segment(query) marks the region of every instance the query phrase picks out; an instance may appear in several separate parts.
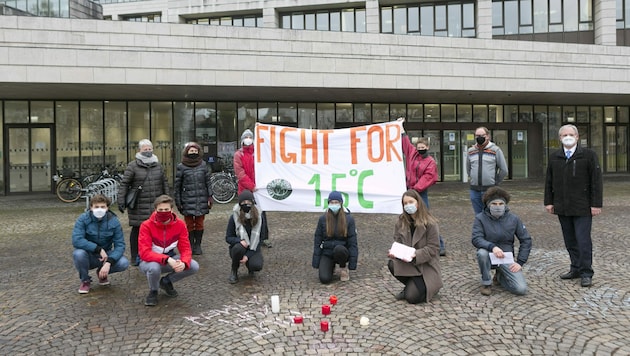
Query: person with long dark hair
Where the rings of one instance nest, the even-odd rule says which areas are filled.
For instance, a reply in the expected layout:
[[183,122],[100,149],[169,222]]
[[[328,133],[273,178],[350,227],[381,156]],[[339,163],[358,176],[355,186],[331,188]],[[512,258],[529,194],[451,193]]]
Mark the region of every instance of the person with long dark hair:
[[405,286],[403,290],[395,296],[397,300],[405,300],[409,303],[414,304],[428,302],[437,294],[442,285],[439,257],[439,231],[437,219],[432,216],[426,207],[421,201],[421,197],[417,191],[410,189],[404,193],[401,200],[403,211],[399,216],[394,229],[394,241],[415,249],[411,260],[407,261],[397,258],[389,251],[388,267],[391,274]]

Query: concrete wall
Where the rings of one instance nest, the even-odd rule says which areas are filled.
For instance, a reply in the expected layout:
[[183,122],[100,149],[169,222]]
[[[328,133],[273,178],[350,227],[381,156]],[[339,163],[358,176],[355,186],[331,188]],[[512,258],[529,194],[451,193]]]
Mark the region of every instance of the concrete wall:
[[335,33],[331,32],[175,24],[0,16],[0,82],[26,83],[153,84],[182,85],[394,89],[412,89],[457,91],[478,90],[559,93],[630,94],[630,47],[624,47],[478,39],[407,36],[365,33]]

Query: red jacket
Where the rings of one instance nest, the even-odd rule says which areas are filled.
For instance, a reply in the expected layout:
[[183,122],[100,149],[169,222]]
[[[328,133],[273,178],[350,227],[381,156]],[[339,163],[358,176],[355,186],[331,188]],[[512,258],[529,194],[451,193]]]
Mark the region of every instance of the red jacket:
[[403,135],[402,140],[403,151],[405,158],[406,180],[407,189],[413,189],[419,192],[423,192],[424,191],[436,183],[438,179],[437,170],[437,166],[434,160],[431,156],[423,157],[419,154],[407,135]]
[[165,265],[172,252],[176,247],[179,252],[181,261],[185,263],[187,269],[189,268],[192,258],[192,253],[187,229],[185,223],[174,214],[172,219],[169,223],[165,224],[156,221],[156,212],[153,212],[150,217],[141,224],[139,233],[138,244],[139,255],[142,260],[146,262],[156,262]]
[[233,166],[235,174],[238,179],[238,195],[244,190],[254,191],[256,187],[254,165],[254,154],[253,145],[248,146],[244,146],[235,152],[233,159]]

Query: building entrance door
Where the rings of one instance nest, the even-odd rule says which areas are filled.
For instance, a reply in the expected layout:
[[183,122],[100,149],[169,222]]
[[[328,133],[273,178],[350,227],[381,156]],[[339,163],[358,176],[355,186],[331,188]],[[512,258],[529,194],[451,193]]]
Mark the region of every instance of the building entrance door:
[[52,125],[6,125],[4,141],[6,146],[4,151],[8,153],[8,159],[6,162],[5,172],[7,172],[6,180],[5,193],[52,192],[52,161],[53,163],[52,134],[53,130]]

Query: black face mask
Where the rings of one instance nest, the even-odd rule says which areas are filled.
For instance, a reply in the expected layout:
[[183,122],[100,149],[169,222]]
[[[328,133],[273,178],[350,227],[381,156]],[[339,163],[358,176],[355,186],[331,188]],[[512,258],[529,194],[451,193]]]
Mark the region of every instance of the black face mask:
[[191,159],[195,159],[199,158],[199,154],[197,153],[189,153],[191,154],[187,154],[187,157]]
[[426,149],[418,149],[417,151],[420,155],[424,155],[426,154],[428,150]]
[[486,141],[486,137],[481,136],[477,136],[476,139],[477,144],[481,145],[485,143]]
[[252,206],[249,204],[241,204],[240,206],[241,210],[245,213],[249,213],[251,209]]

